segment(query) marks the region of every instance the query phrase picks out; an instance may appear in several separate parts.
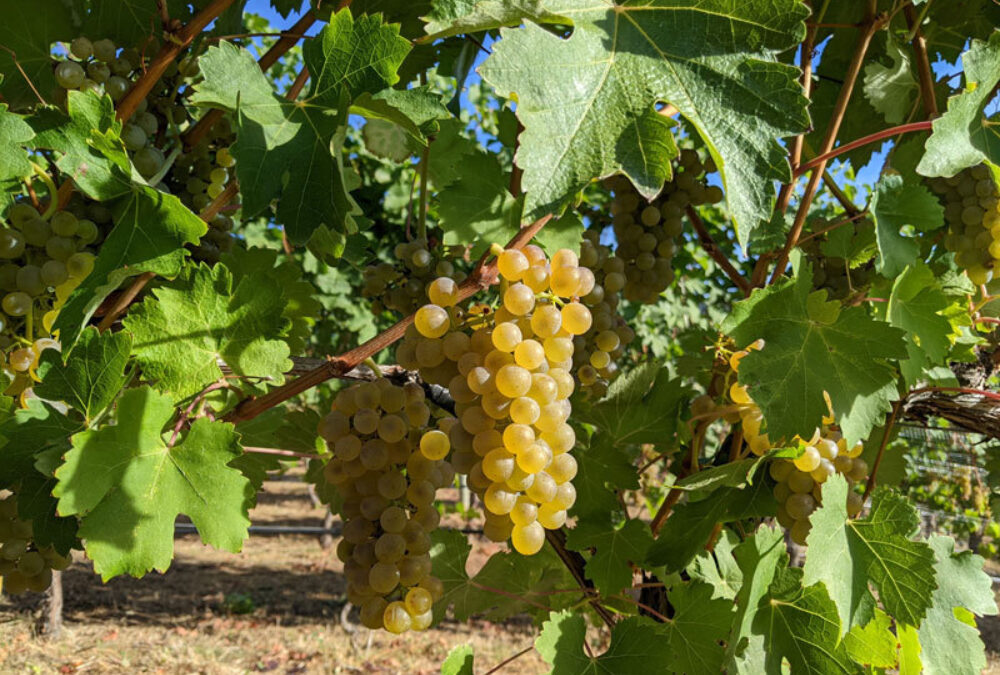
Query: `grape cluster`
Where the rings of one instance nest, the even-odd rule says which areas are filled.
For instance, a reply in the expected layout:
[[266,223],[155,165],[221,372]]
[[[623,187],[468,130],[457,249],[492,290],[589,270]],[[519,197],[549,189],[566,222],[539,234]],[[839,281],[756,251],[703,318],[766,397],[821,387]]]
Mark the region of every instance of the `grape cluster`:
[[940,198],[944,205],[944,213],[948,228],[944,243],[947,249],[955,253],[955,262],[964,269],[970,280],[977,285],[986,283],[992,278],[996,261],[1000,260],[1000,195],[990,171],[985,165],[976,165],[951,177],[929,179],[929,186]]
[[[5,353],[5,369],[14,382],[6,391],[7,395],[20,395],[31,386],[33,370],[42,351],[59,345],[49,335],[59,309],[71,293],[93,269],[95,257],[92,246],[102,239],[101,228],[93,221],[80,216],[86,215],[79,202],[71,203],[69,208],[44,217],[30,204],[22,202],[12,206],[0,226],[0,327],[0,347]],[[104,214],[96,208],[93,214],[103,218]]]
[[575,433],[567,421],[572,410],[569,398],[575,387],[572,372],[575,336],[585,335],[593,323],[590,310],[574,298],[588,295],[594,287],[594,275],[587,267],[580,267],[577,255],[568,249],[558,250],[550,261],[539,247],[530,245],[521,250],[498,250],[497,266],[503,281],[499,308],[473,304],[466,313],[457,306],[457,285],[451,278],[438,278],[428,286],[429,303],[420,308],[397,356],[403,367],[417,366],[428,381],[449,387],[459,422],[448,429],[456,472],[467,473],[469,485],[486,507],[484,532],[493,542],[511,539],[514,549],[527,556],[538,552],[544,543],[546,529],[561,528],[577,496],[571,481],[577,473],[577,462],[570,452],[575,444]]
[[619,312],[620,293],[606,290],[606,282],[608,274],[618,274],[614,256],[610,248],[600,243],[600,233],[595,229],[589,229],[584,234],[579,258],[581,266],[594,270],[595,282],[593,289],[579,300],[592,311],[593,325],[584,335],[574,337],[574,375],[581,388],[597,399],[606,394],[608,383],[618,375],[618,363],[626,347],[635,339],[635,334]]
[[674,170],[673,179],[666,183],[659,195],[648,203],[625,176],[617,175],[605,180],[605,187],[613,192],[614,197],[610,209],[617,245],[615,256],[606,262],[605,291],[613,293],[621,290],[626,300],[650,304],[656,302],[660,294],[673,282],[674,274],[671,263],[677,247],[676,239],[682,234],[685,208],[690,205],[714,204],[722,201],[723,193],[719,187],[706,185],[704,174],[716,171],[712,159],[703,162],[694,150],[686,149],[681,151]]
[[362,297],[375,299],[373,303],[376,312],[386,308],[407,316],[418,309],[426,297],[427,287],[437,277],[448,277],[459,283],[466,277],[465,272],[455,266],[459,257],[452,251],[439,246],[429,248],[427,238],[419,237],[412,241],[397,244],[394,249],[395,263],[381,262],[367,266],[363,272]]
[[[851,485],[867,479],[868,465],[860,456],[865,446],[860,442],[849,448],[836,425],[832,412],[822,419],[822,424],[808,440],[795,436],[789,443],[779,438],[775,443],[762,428],[763,417],[759,408],[752,400],[745,387],[734,381],[729,390],[729,398],[737,407],[743,437],[752,453],[757,456],[763,456],[773,447],[799,446],[804,448],[803,452],[793,460],[780,459],[770,462],[770,476],[778,483],[772,491],[779,505],[777,520],[789,533],[794,542],[803,546],[811,526],[809,516],[822,502],[822,484],[836,473],[843,474]],[[729,364],[734,374],[738,371],[740,361],[753,349],[763,349],[763,341],[758,340],[747,350],[737,351],[730,356]],[[851,489],[847,499],[847,513],[852,517],[861,511],[862,495]]]
[[[868,288],[876,279],[877,275],[874,264],[871,260],[875,253],[874,229],[870,220],[859,219],[850,224],[837,226],[838,231],[841,227],[849,227],[853,228],[855,242],[861,237],[870,238],[866,246],[859,246],[855,260],[825,254],[822,249],[822,238],[813,236],[798,244],[813,267],[813,283],[816,288],[826,290],[830,298],[843,300],[862,289]],[[834,223],[824,219],[814,219],[809,222],[812,231],[819,232]]]
[[0,590],[12,595],[17,595],[27,591],[42,592],[49,587],[52,577],[52,571],[65,569],[70,564],[70,559],[61,555],[52,548],[38,548],[33,542],[33,529],[30,521],[21,520],[18,516],[16,496],[12,494],[0,500],[0,583]]
[[423,433],[431,416],[422,387],[411,383],[401,387],[381,378],[374,382],[357,384],[338,392],[331,410],[320,422],[319,431],[333,453],[324,470],[325,478],[336,487],[343,500],[344,535],[336,550],[344,566],[348,600],[360,608],[362,624],[372,629],[385,628],[393,633],[426,629],[432,621],[431,606],[444,592],[440,581],[431,576],[430,534],[438,525],[440,516],[434,505],[436,490],[454,483],[455,472],[446,458],[450,450],[447,434],[437,428]]

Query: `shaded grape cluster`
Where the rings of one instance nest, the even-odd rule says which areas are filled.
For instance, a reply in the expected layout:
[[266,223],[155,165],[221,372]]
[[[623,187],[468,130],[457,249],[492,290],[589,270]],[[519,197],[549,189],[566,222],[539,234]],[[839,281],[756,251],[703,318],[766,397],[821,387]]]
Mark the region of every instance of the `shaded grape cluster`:
[[0,500],[0,590],[11,595],[18,595],[27,591],[44,592],[51,584],[53,570],[63,570],[70,564],[71,560],[49,547],[40,548],[33,542],[33,529],[31,521],[22,520],[19,516],[16,495],[10,494]]
[[986,283],[993,278],[995,265],[1000,258],[1000,195],[990,170],[984,165],[977,165],[948,178],[933,178],[928,180],[929,186],[939,197],[944,206],[944,215],[948,227],[944,242],[946,248],[954,253],[956,265],[964,269],[970,280],[977,285]]
[[574,337],[574,375],[581,388],[592,396],[599,398],[606,393],[608,384],[619,373],[618,364],[625,349],[635,338],[635,334],[619,311],[621,296],[619,292],[611,292],[606,289],[606,280],[609,273],[614,274],[618,267],[613,253],[609,247],[600,243],[600,233],[595,229],[589,229],[584,233],[580,254],[580,265],[594,271],[595,283],[590,292],[579,300],[591,310],[593,321],[591,328],[583,335]]
[[416,367],[427,381],[449,387],[458,420],[449,430],[454,470],[468,475],[468,483],[485,505],[485,535],[495,542],[510,539],[515,550],[527,556],[539,552],[545,540],[545,530],[562,527],[577,496],[572,483],[578,465],[571,452],[577,438],[568,421],[572,408],[569,398],[576,386],[572,374],[575,337],[586,334],[593,322],[590,310],[575,298],[588,295],[594,287],[594,273],[580,265],[576,254],[566,249],[555,252],[550,261],[539,247],[530,245],[521,250],[495,248],[502,285],[496,308],[480,303],[463,310],[458,305],[458,289],[454,279],[438,278],[428,286],[429,303],[417,310],[414,323],[396,353],[403,367]]
[[[738,410],[738,417],[744,440],[754,455],[763,456],[773,448],[802,447],[801,455],[793,459],[775,459],[769,465],[770,476],[777,482],[773,492],[778,505],[777,521],[788,531],[793,542],[804,545],[811,526],[809,517],[822,503],[822,485],[832,476],[838,473],[846,477],[851,487],[867,478],[868,468],[866,461],[860,456],[864,449],[863,443],[857,443],[849,448],[836,425],[832,412],[823,418],[822,424],[808,440],[797,436],[789,440],[771,438],[763,427],[764,419],[759,407],[753,401],[745,388],[733,379],[728,396]],[[738,371],[740,362],[750,351],[763,348],[763,340],[751,344],[750,349],[734,352],[728,360],[734,376]],[[852,489],[848,494],[846,507],[848,515],[852,517],[858,514],[862,507],[862,494]],[[827,396],[827,406],[831,407]]]
[[103,228],[85,216],[90,215],[103,221],[108,216],[102,208],[88,209],[82,200],[71,201],[67,209],[43,215],[30,204],[23,202],[13,205],[0,225],[0,321],[0,346],[5,356],[4,369],[10,381],[4,391],[6,395],[29,395],[38,361],[43,350],[60,346],[51,336],[51,329],[60,308],[72,292],[93,270],[95,258],[94,246],[103,238]]
[[427,238],[419,237],[411,241],[397,244],[393,251],[394,262],[377,262],[366,267],[363,272],[362,297],[372,298],[375,311],[387,309],[406,316],[414,312],[425,302],[428,285],[437,277],[448,277],[459,283],[467,276],[460,266],[460,259],[456,252],[440,246],[430,246]]
[[[834,225],[840,234],[840,228],[849,228],[857,253],[853,259],[830,255],[823,250],[825,237],[811,237],[799,244],[799,248],[805,253],[813,269],[813,283],[816,288],[826,290],[830,298],[842,300],[867,288],[876,280],[877,274],[872,259],[876,250],[874,231],[871,221],[867,219],[857,219],[853,223]],[[835,223],[821,219],[812,219],[810,223],[811,230],[819,232]]]
[[682,230],[686,207],[719,203],[724,196],[720,187],[706,184],[705,174],[716,171],[711,159],[703,162],[693,149],[681,150],[672,178],[652,201],[645,200],[625,176],[617,175],[605,180],[605,187],[614,193],[610,211],[617,244],[614,257],[606,264],[605,292],[614,293],[621,290],[626,300],[650,304],[656,302],[660,294],[674,281],[672,262]]
[[322,419],[318,430],[333,454],[323,471],[343,499],[344,536],[337,548],[337,556],[344,564],[348,600],[360,609],[362,623],[371,629],[385,628],[393,633],[426,629],[432,621],[431,606],[442,595],[442,583],[431,575],[430,534],[439,524],[440,516],[434,504],[437,489],[453,484],[455,472],[446,458],[450,451],[447,434],[437,429],[426,431],[431,414],[420,385],[398,386],[381,378],[374,382],[357,384],[338,392],[330,412]]
[[[222,193],[231,176],[235,162],[229,148],[235,141],[235,133],[228,118],[223,117],[191,147],[185,147],[183,135],[194,123],[185,100],[200,77],[198,58],[190,53],[180,60],[171,62],[163,75],[154,85],[148,96],[140,102],[133,117],[122,126],[121,139],[137,171],[159,189],[175,195],[193,211],[200,212]],[[109,39],[91,41],[84,36],[71,41],[68,56],[56,65],[56,80],[65,92],[72,89],[107,94],[116,102],[120,101],[141,74],[149,54],[156,54],[156,44],[147,44],[142,51],[136,48],[121,49]],[[232,218],[220,214],[210,222],[207,234],[193,252],[196,258],[214,262],[233,245]]]

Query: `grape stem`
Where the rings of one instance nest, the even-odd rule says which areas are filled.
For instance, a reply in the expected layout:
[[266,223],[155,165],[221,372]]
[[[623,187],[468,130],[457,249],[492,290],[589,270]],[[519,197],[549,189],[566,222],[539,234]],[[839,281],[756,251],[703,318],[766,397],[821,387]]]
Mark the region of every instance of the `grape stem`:
[[44,169],[34,162],[30,162],[33,170],[46,186],[49,194],[49,205],[41,216],[44,220],[48,221],[56,211],[57,200],[52,197],[57,194],[57,189],[53,180]]
[[[562,529],[557,530],[545,530],[547,540],[585,594],[592,596],[596,593],[592,583],[586,576],[584,570],[586,562],[580,553],[568,550],[565,545],[565,534]],[[596,597],[591,597],[589,601],[592,607],[608,628],[613,628],[616,622],[613,614],[601,604]]]
[[528,653],[534,649],[534,645],[532,642],[528,647],[505,659],[489,670],[482,675],[491,675],[497,672],[515,660]]
[[153,272],[146,272],[135,278],[127,290],[118,295],[113,304],[102,319],[98,327],[98,331],[102,333],[110,328],[121,314],[128,308],[148,282],[156,276]]
[[418,229],[418,237],[426,241],[427,237],[426,225],[428,204],[428,183],[430,147],[433,139],[428,139],[427,144],[423,149],[420,162],[419,176],[420,180],[420,184],[419,188],[420,192],[417,223]]
[[751,288],[747,281],[729,260],[715,242],[698,213],[692,206],[686,206],[686,212],[698,236],[701,246],[722,269],[728,277],[745,296],[749,296]]
[[829,160],[862,146],[889,138],[901,134],[918,131],[928,131],[932,129],[932,121],[926,120],[896,126],[874,133],[844,144],[832,150],[820,155],[799,167],[796,171],[796,176],[800,176],[821,164],[826,164]]
[[875,486],[876,482],[876,476],[879,468],[894,424],[898,416],[900,409],[907,398],[920,389],[910,392],[895,402],[891,411],[888,416],[880,446],[868,477],[862,499],[862,505],[866,502]]
[[[812,168],[816,169],[811,174],[787,239],[777,258],[775,266],[769,282],[774,284],[784,273],[791,251],[796,245],[805,223],[811,205],[825,170],[827,162],[834,156],[832,152],[858,77],[861,71],[866,53],[874,35],[880,30],[888,19],[886,15],[878,15],[877,0],[868,0],[865,14],[864,29],[860,31],[853,56],[848,67],[832,113],[831,120],[824,137],[819,157],[804,165],[797,167],[793,175],[797,176]],[[843,146],[836,150],[842,151]]]
[[[360,345],[340,355],[330,357],[321,365],[258,398],[247,398],[224,417],[226,421],[235,423],[248,420],[281,403],[333,378],[337,378],[354,369],[366,359],[376,354],[402,338],[406,330],[414,320],[414,315],[402,319],[393,326]],[[469,277],[458,286],[457,302],[464,300],[496,283],[498,276],[495,259],[487,251],[477,263]],[[553,215],[549,214],[520,230],[507,245],[507,249],[522,249],[551,219]]]
[[925,39],[920,28],[926,12],[930,4],[928,0],[919,17],[912,4],[908,4],[902,9],[910,32],[908,36],[912,46],[916,63],[919,82],[921,101],[928,118],[933,119],[939,115],[934,88],[934,79],[929,60]]

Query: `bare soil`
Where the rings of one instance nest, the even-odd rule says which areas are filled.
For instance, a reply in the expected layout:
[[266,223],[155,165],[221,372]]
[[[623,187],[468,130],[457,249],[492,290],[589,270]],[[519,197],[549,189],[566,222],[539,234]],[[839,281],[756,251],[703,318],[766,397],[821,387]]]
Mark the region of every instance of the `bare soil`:
[[[296,674],[345,673],[422,675],[439,672],[440,664],[454,646],[472,643],[480,673],[531,645],[538,631],[528,622],[458,624],[446,622],[426,632],[399,636],[369,631],[356,623],[356,612],[345,613],[344,581],[333,548],[323,549],[316,535],[252,536],[241,554],[224,553],[201,544],[196,535],[183,535],[175,541],[176,559],[168,572],[139,579],[116,578],[104,585],[81,555],[63,575],[65,626],[57,640],[42,634],[47,605],[43,596],[0,597],[0,673],[137,673],[222,675],[265,672]],[[322,526],[325,509],[312,506],[302,482],[268,482],[252,517],[254,524]],[[503,673],[539,673],[546,667],[533,651],[515,660]],[[482,541],[469,562],[472,568],[481,565],[494,545]]]

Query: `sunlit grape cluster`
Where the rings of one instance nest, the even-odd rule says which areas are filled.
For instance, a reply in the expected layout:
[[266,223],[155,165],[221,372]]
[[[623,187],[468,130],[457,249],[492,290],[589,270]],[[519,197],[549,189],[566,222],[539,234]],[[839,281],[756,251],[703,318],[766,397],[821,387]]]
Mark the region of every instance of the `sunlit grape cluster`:
[[411,314],[423,304],[427,296],[427,286],[437,277],[448,277],[459,283],[466,277],[465,272],[457,265],[459,258],[454,251],[441,246],[429,247],[427,238],[419,237],[411,241],[397,244],[393,252],[395,262],[376,262],[364,268],[362,293],[363,297],[374,299],[375,310],[380,312],[383,308],[405,315]]
[[644,199],[625,176],[617,175],[605,180],[605,187],[613,192],[614,198],[610,208],[617,244],[614,257],[609,259],[605,266],[606,276],[604,286],[606,292],[614,293],[622,291],[626,300],[650,304],[657,301],[660,294],[673,282],[674,274],[671,264],[677,247],[676,239],[682,234],[686,206],[719,203],[724,196],[720,187],[707,185],[703,174],[715,171],[712,159],[703,162],[694,150],[686,149],[681,151],[675,166],[672,180],[666,183],[660,194],[650,202]]
[[16,495],[10,494],[0,500],[0,591],[14,596],[28,591],[43,592],[48,588],[52,579],[52,571],[65,569],[71,561],[51,548],[39,548],[34,544],[32,522],[19,519]]
[[374,382],[357,384],[338,392],[331,410],[321,421],[318,432],[326,441],[333,455],[324,468],[325,478],[336,487],[343,500],[342,513],[345,523],[337,554],[344,565],[348,600],[360,608],[362,624],[372,629],[385,628],[393,633],[426,629],[432,621],[431,606],[443,593],[441,582],[431,575],[430,534],[438,525],[440,517],[434,503],[437,489],[453,484],[456,473],[446,458],[450,450],[447,434],[437,429],[426,431],[431,414],[422,387],[413,383],[401,387],[381,378]]
[[928,180],[929,186],[942,199],[948,230],[944,242],[947,249],[955,253],[955,262],[964,269],[970,280],[976,284],[985,284],[993,277],[996,261],[1000,260],[1000,195],[990,171],[985,165],[977,165],[948,178],[934,178]]
[[[832,412],[823,418],[821,427],[816,429],[811,438],[805,439],[797,436],[789,441],[771,439],[762,427],[763,417],[759,408],[750,397],[745,387],[737,383],[734,378],[729,390],[729,398],[737,407],[743,437],[753,455],[762,456],[775,447],[803,447],[802,453],[793,460],[777,459],[770,463],[770,475],[777,483],[772,493],[779,504],[777,518],[779,523],[786,529],[794,542],[804,545],[811,526],[809,516],[822,504],[822,485],[832,476],[838,473],[846,477],[851,486],[868,478],[868,465],[860,456],[865,447],[860,442],[849,448],[836,425]],[[734,374],[738,372],[740,362],[750,351],[763,348],[763,341],[758,340],[747,349],[734,352],[728,360]],[[849,516],[856,516],[862,508],[862,495],[851,488],[848,494],[846,507]]]
[[625,349],[635,338],[634,332],[619,312],[620,293],[606,290],[605,285],[608,274],[620,274],[607,269],[617,269],[617,265],[613,263],[614,255],[609,247],[600,243],[600,233],[594,228],[584,233],[580,254],[580,265],[594,271],[595,283],[592,291],[579,300],[592,311],[593,325],[583,336],[574,336],[574,374],[582,389],[599,398],[607,391],[608,383],[618,375],[618,363]]
[[427,381],[449,387],[459,422],[449,428],[455,471],[468,474],[468,482],[485,506],[485,535],[495,542],[510,539],[515,550],[526,555],[537,553],[545,541],[545,530],[562,527],[577,496],[572,482],[578,466],[570,451],[575,443],[575,433],[567,421],[572,409],[569,398],[576,386],[572,374],[575,336],[585,335],[592,325],[591,311],[575,298],[588,295],[594,288],[594,274],[580,265],[576,254],[566,248],[556,252],[550,261],[539,247],[530,245],[521,250],[494,248],[502,281],[498,308],[482,304],[459,310],[457,285],[451,278],[437,278],[427,289],[431,302],[417,310],[414,325],[396,354],[404,368],[416,364]]

